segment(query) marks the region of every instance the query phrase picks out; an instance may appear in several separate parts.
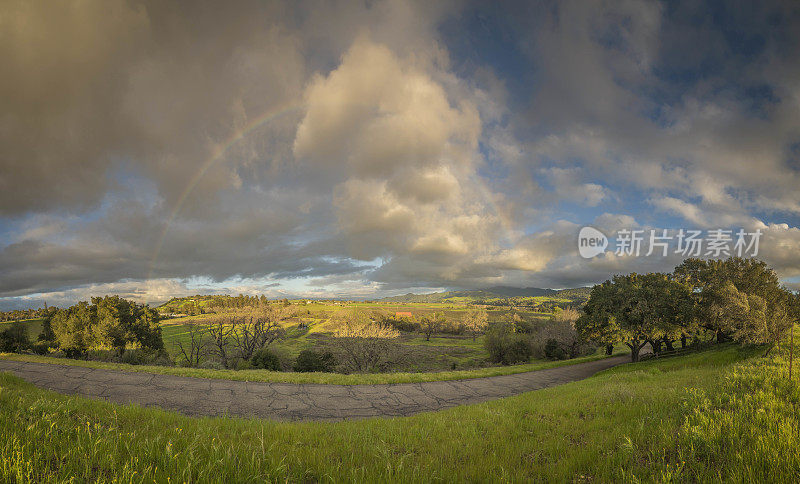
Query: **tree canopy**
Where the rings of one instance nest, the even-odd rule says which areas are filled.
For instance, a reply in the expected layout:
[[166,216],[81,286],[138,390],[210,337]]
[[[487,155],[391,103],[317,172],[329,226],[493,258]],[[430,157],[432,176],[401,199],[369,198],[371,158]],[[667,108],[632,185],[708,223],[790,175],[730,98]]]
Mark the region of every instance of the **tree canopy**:
[[146,305],[139,304],[115,296],[93,297],[91,303],[84,301],[65,309],[58,309],[49,320],[49,327],[57,345],[68,352],[83,352],[91,348],[101,347],[117,349],[121,354],[129,345],[156,350],[163,350],[163,345],[158,312]]
[[679,338],[685,346],[687,338],[702,340],[715,336],[718,342],[730,339],[743,344],[766,345],[768,351],[775,345],[797,317],[797,296],[781,286],[778,275],[762,261],[734,257],[724,260],[687,259],[670,274],[659,273],[618,275],[593,288],[575,328],[586,338],[604,345],[624,343],[631,349],[632,360],[636,361],[642,348],[649,343],[655,352],[660,352],[662,345],[670,349]]

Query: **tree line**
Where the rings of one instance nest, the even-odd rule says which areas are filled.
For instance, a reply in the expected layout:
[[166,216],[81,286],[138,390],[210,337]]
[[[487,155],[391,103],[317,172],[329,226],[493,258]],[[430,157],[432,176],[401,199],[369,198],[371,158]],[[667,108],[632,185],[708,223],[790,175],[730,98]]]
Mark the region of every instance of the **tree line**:
[[575,324],[576,329],[583,338],[606,347],[609,355],[616,344],[624,343],[631,350],[631,361],[638,361],[641,350],[649,344],[655,353],[673,349],[679,340],[683,348],[692,343],[733,341],[748,345],[764,345],[768,354],[800,317],[800,296],[783,286],[774,270],[760,260],[733,257],[723,260],[686,259],[670,273],[658,273],[618,275],[592,288],[589,298]]
[[44,308],[32,309],[25,309],[6,311],[0,311],[0,322],[34,319],[43,318],[48,314],[51,308],[43,307]]

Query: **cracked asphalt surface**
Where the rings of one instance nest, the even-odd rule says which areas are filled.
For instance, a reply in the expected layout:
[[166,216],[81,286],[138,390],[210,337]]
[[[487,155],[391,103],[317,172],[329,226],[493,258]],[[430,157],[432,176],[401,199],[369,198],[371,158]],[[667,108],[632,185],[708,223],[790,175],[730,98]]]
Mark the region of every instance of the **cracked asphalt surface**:
[[418,383],[362,385],[302,384],[251,382],[198,378],[87,368],[66,365],[0,360],[0,371],[7,371],[40,387],[65,394],[76,394],[122,404],[132,403],[147,407],[155,406],[193,416],[232,416],[266,418],[277,420],[339,420],[386,416],[404,416],[461,405],[477,403],[584,379],[598,372],[628,361],[628,357],[618,356],[595,361],[517,374],[482,378]]

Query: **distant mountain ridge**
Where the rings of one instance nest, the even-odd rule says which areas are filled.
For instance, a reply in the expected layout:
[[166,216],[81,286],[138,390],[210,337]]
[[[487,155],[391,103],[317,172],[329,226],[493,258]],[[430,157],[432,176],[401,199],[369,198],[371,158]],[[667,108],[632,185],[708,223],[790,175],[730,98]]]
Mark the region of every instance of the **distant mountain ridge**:
[[529,287],[525,288],[520,288],[508,286],[493,286],[482,291],[507,297],[526,297],[549,296],[555,296],[559,291],[554,289]]
[[553,289],[532,287],[524,288],[505,286],[494,286],[487,289],[459,291],[450,291],[426,294],[418,294],[410,293],[403,295],[388,297],[380,299],[381,302],[411,303],[433,303],[468,299],[472,301],[480,300],[520,298],[549,297],[577,300],[587,300],[591,287],[582,287],[557,290]]

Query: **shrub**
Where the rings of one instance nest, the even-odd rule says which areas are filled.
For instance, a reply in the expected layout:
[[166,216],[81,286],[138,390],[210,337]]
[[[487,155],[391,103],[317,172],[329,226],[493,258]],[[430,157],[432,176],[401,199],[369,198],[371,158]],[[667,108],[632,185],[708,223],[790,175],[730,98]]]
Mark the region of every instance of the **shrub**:
[[130,350],[123,353],[120,358],[120,362],[133,365],[137,365],[141,364],[141,359],[139,353],[132,350]]
[[467,333],[467,326],[463,323],[458,322],[454,321],[445,321],[442,325],[439,330],[440,333],[444,334],[461,335]]
[[200,364],[200,368],[205,369],[219,370],[223,370],[224,366],[220,362],[211,360],[206,360],[208,361],[205,361]]
[[84,358],[91,361],[112,362],[129,362],[122,359],[119,354],[117,350],[97,349],[91,349],[85,351],[80,357]]
[[528,334],[533,334],[535,330],[534,324],[530,321],[519,319],[521,320],[514,321],[515,330],[517,333]]
[[410,319],[393,319],[391,318],[386,320],[386,321],[390,326],[398,331],[405,332],[416,332],[421,330],[420,324]]
[[82,358],[85,355],[86,349],[79,347],[68,347],[63,349],[64,354],[65,358],[78,359]]
[[169,357],[165,350],[155,350],[144,348],[140,348],[138,349],[130,349],[124,352],[118,359],[120,362],[133,365],[146,365],[169,366],[173,366],[174,362]]
[[538,332],[538,338],[546,342],[545,347],[545,354],[547,358],[556,359],[563,359],[572,358],[593,353],[596,349],[596,347],[584,340],[575,328],[575,324],[580,315],[578,311],[568,308],[557,312],[549,322]]
[[17,321],[11,324],[10,327],[0,332],[0,351],[5,352],[10,352],[19,353],[29,348],[30,346],[30,341],[28,337],[27,328],[25,324]]
[[530,361],[532,355],[532,351],[529,339],[518,335],[513,338],[509,347],[505,354],[502,363],[508,365]]
[[297,372],[332,372],[336,362],[334,356],[329,352],[318,352],[312,349],[306,349],[299,353],[293,368]]
[[547,358],[560,360],[568,358],[568,354],[557,340],[552,338],[547,340],[544,350],[545,355]]
[[50,346],[47,341],[41,342],[41,341],[31,345],[31,349],[35,354],[40,355],[47,355],[49,352]]
[[273,371],[281,371],[281,362],[279,357],[273,352],[265,348],[255,352],[250,362],[253,368],[270,370]]
[[494,324],[487,333],[485,342],[485,346],[490,355],[490,361],[507,365],[529,361],[533,353],[530,338],[526,335],[514,333],[513,325],[509,323]]

